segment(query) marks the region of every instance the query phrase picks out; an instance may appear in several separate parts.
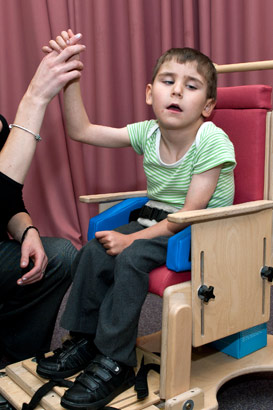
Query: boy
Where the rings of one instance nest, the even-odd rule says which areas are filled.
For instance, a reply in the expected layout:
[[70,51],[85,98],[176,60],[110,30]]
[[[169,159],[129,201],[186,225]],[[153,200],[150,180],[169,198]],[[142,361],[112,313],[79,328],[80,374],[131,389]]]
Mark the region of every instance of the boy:
[[[233,170],[235,166],[234,149],[226,134],[211,122],[204,122],[210,115],[216,103],[216,88],[217,78],[215,69],[208,57],[193,49],[170,49],[160,57],[154,70],[152,83],[146,86],[146,102],[153,107],[156,120],[146,121],[119,129],[91,124],[84,109],[78,81],[72,83],[65,89],[64,102],[67,129],[71,139],[105,147],[121,147],[132,146],[135,151],[144,156],[143,163],[147,179],[148,207],[159,209],[160,218],[147,217],[147,207],[137,220],[114,231],[96,232],[96,238],[83,247],[75,261],[73,286],[61,324],[70,331],[72,339],[51,357],[41,361],[36,370],[41,376],[49,378],[68,377],[81,369],[85,369],[63,396],[61,403],[63,407],[71,409],[87,408],[96,409],[104,406],[120,393],[134,383],[133,368],[136,364],[135,347],[139,314],[148,291],[149,271],[165,263],[168,238],[187,226],[170,223],[165,217],[171,212],[232,205],[234,190]],[[81,37],[69,31],[49,42],[50,47],[45,47],[43,51],[61,51],[68,43],[73,44]]]

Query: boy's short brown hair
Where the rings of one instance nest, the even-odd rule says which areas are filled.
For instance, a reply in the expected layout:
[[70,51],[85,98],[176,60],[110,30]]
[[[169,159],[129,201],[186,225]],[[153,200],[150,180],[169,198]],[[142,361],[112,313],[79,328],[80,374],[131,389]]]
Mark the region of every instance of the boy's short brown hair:
[[158,59],[153,71],[152,82],[153,83],[157,75],[159,70],[163,63],[173,60],[181,64],[184,64],[188,62],[197,62],[197,69],[198,73],[204,77],[207,82],[207,98],[211,98],[216,102],[217,94],[217,73],[214,65],[210,58],[204,54],[197,50],[190,48],[184,47],[186,48],[172,48],[168,50]]

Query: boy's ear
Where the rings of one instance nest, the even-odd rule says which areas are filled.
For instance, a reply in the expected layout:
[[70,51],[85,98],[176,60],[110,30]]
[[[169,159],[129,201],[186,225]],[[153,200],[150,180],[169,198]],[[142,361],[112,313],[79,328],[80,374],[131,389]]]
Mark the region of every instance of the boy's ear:
[[146,102],[148,105],[152,105],[152,84],[147,84],[146,89]]
[[216,104],[216,101],[212,99],[208,99],[202,113],[203,117],[208,118],[211,114]]

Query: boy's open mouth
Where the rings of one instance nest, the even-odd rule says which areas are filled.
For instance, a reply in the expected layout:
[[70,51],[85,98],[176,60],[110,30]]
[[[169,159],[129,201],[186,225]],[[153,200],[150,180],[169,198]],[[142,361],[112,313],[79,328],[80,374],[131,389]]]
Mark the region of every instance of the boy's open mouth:
[[172,104],[166,108],[169,110],[170,110],[178,112],[182,112],[181,108],[176,104]]

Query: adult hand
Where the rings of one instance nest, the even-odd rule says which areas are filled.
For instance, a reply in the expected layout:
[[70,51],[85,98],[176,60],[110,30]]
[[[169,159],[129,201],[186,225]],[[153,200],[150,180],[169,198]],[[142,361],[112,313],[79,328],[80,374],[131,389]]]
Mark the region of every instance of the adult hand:
[[97,238],[99,242],[100,242],[107,251],[105,252],[108,254],[112,256],[118,255],[119,254],[134,241],[132,235],[125,235],[115,231],[99,231],[95,233],[96,240]]
[[68,47],[60,52],[54,51],[45,56],[41,62],[27,90],[27,94],[37,98],[41,102],[45,102],[46,104],[69,82],[78,78],[81,76],[81,71],[83,68],[83,63],[77,59],[70,59],[74,56],[85,50],[85,45],[73,45]]
[[41,280],[43,277],[47,266],[48,260],[43,247],[41,240],[37,231],[31,228],[27,233],[27,234],[22,244],[21,249],[21,255],[20,266],[22,269],[26,268],[31,259],[34,265],[32,269],[25,274],[17,281],[18,285],[29,285]]

